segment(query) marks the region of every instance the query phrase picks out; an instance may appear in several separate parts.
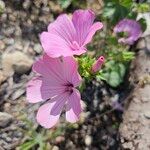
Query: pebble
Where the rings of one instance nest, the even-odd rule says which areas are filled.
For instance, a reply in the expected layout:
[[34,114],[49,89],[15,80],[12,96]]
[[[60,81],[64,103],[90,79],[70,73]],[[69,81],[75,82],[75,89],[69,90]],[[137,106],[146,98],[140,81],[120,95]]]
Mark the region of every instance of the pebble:
[[34,49],[35,52],[39,54],[42,53],[42,48],[40,44],[38,43],[36,44],[35,44],[33,49]]
[[88,135],[86,135],[85,138],[85,144],[88,146],[90,146],[92,142],[92,137]]
[[52,150],[59,150],[59,147],[57,146],[53,146]]
[[150,119],[150,110],[148,110],[144,112],[144,114],[145,118]]
[[23,136],[23,133],[18,131],[17,131],[15,133],[14,131],[13,137],[14,135],[17,139],[18,138]]
[[5,140],[5,141],[9,143],[13,140],[9,137],[6,137]]
[[13,120],[13,116],[9,114],[4,112],[0,112],[0,127],[4,127],[3,128],[8,126],[9,123]]
[[55,143],[60,143],[64,141],[66,139],[62,136],[58,136],[59,137],[56,137],[55,141],[57,142]]
[[0,50],[6,49],[4,48],[6,47],[4,42],[1,40],[0,41]]
[[24,9],[28,9],[31,5],[31,1],[29,0],[25,0],[23,3],[23,7]]
[[29,71],[30,70],[33,63],[33,60],[25,54],[23,52],[19,51],[15,51],[11,53],[5,53],[2,58],[2,64],[4,73],[6,76],[10,76],[13,75],[14,71],[15,72],[19,74],[23,74]]
[[1,70],[0,71],[0,86],[2,82],[5,81],[6,78]]
[[149,54],[150,52],[150,44],[149,40],[150,42],[150,37],[149,36],[145,38],[146,45],[146,49]]
[[146,47],[146,43],[145,43],[144,39],[140,39],[142,40],[139,40],[136,46],[136,49],[144,49]]
[[5,7],[5,3],[1,0],[0,1],[0,12],[4,11]]
[[119,98],[119,94],[115,94],[112,98],[111,96],[111,102],[117,102]]

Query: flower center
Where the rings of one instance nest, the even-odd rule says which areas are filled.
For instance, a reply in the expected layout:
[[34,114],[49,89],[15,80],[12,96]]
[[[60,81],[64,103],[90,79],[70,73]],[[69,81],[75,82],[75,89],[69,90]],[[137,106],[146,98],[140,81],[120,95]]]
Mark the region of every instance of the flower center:
[[79,50],[80,48],[79,44],[75,41],[73,41],[71,47],[73,50]]
[[65,91],[70,93],[70,95],[73,91],[73,85],[69,83],[70,84],[64,85],[66,86]]

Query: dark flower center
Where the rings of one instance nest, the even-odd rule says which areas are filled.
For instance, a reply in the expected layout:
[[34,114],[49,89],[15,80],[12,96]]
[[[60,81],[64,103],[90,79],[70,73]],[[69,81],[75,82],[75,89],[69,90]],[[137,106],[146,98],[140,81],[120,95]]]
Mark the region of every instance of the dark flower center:
[[71,95],[73,91],[73,84],[69,83],[70,84],[64,85],[66,86],[65,91],[70,93]]

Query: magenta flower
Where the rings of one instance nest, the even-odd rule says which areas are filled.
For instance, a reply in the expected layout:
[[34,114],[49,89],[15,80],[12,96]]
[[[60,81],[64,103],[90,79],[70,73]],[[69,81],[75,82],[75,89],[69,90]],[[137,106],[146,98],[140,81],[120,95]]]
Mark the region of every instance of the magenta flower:
[[126,37],[124,37],[119,39],[118,42],[131,45],[137,40],[138,40],[142,33],[141,27],[139,23],[137,21],[129,19],[124,19],[122,20],[115,26],[114,31],[116,33],[124,32],[128,34],[126,39]]
[[103,63],[104,63],[105,59],[103,56],[100,56],[97,61],[93,64],[92,68],[92,72],[95,73],[100,70]]
[[103,26],[101,22],[99,22],[93,23],[95,18],[95,15],[93,11],[89,10],[78,10],[73,13],[72,20],[65,14],[60,15],[55,21],[48,26],[48,32],[43,32],[40,37],[42,45],[43,48],[46,53],[51,57],[67,56],[80,55],[86,52],[86,45],[91,41],[93,36],[97,30],[101,29]]
[[78,121],[81,110],[80,100],[81,100],[80,94],[78,90],[75,88],[80,85],[81,79],[81,78],[78,72],[78,67],[77,63],[74,59],[73,57],[66,57],[61,59],[59,58],[50,58],[49,56],[45,55],[44,54],[43,58],[36,62],[33,66],[33,70],[41,76],[36,77],[30,81],[29,82],[27,86],[27,100],[31,103],[44,102],[44,103],[39,109],[37,113],[37,122],[41,125],[46,128],[50,128],[52,127],[57,123],[63,108],[65,108],[66,114],[66,120],[73,123],[77,121]]

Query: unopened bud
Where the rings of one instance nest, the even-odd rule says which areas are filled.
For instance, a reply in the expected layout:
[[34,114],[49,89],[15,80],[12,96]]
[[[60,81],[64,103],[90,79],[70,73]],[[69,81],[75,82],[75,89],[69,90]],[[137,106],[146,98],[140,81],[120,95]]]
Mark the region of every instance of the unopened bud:
[[97,61],[93,64],[92,68],[92,72],[95,73],[100,70],[103,63],[104,63],[105,59],[103,56],[100,56]]

